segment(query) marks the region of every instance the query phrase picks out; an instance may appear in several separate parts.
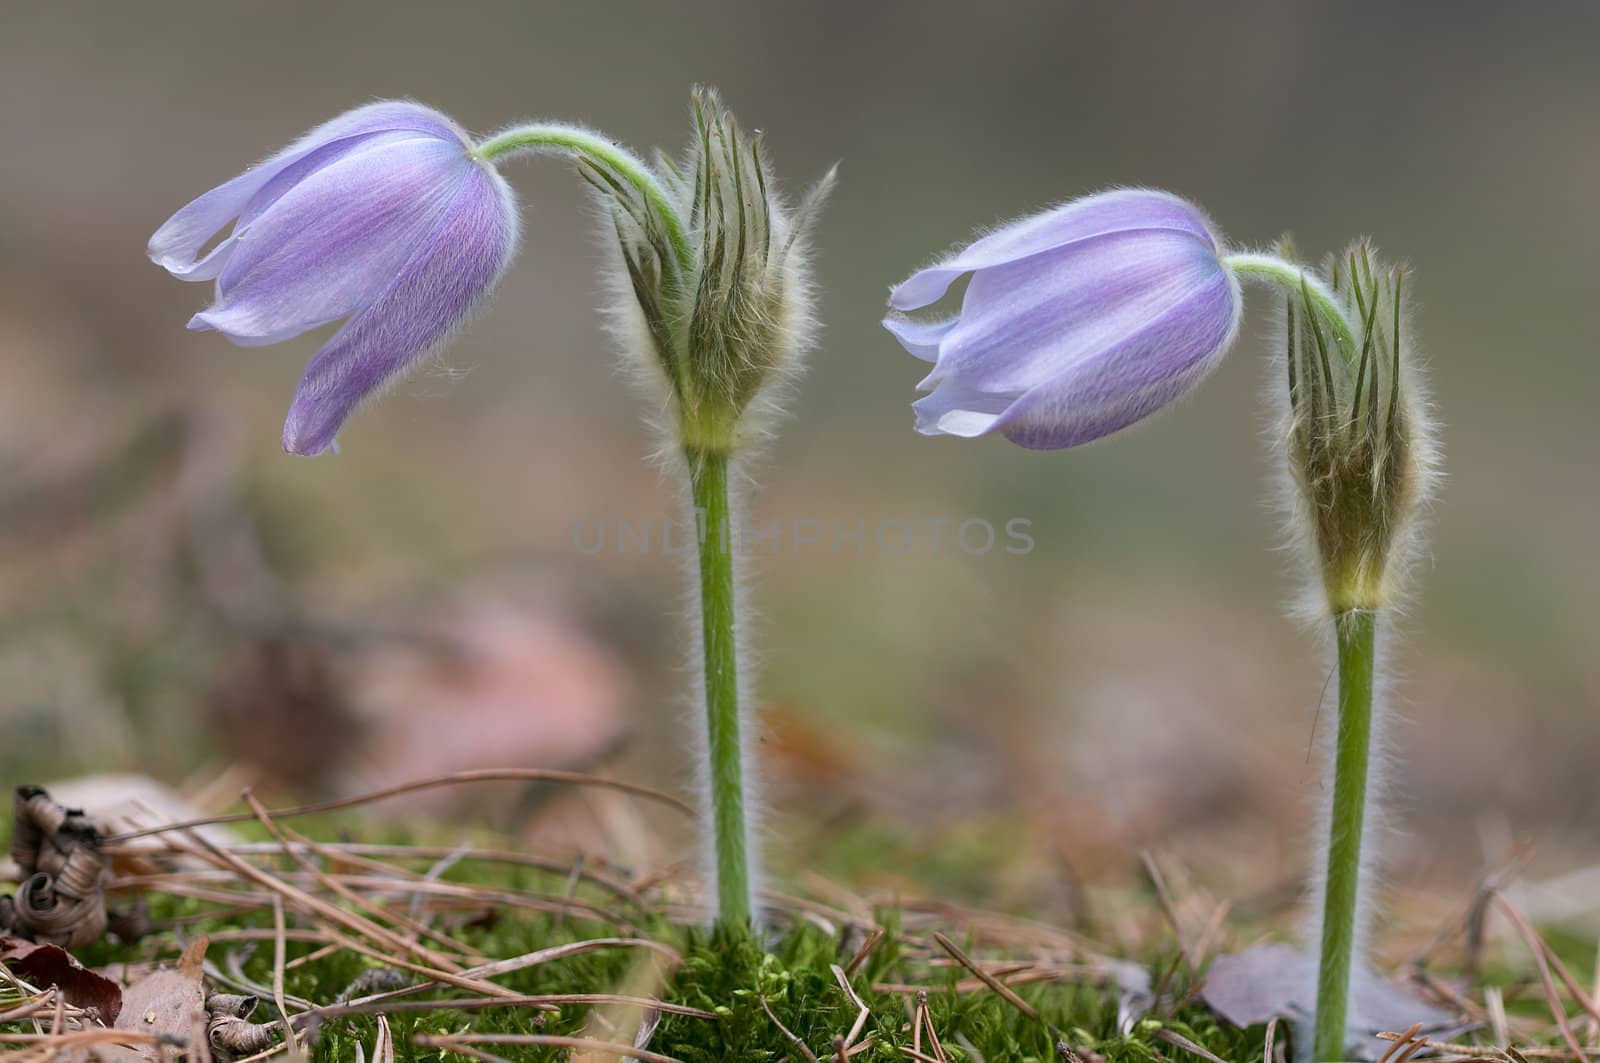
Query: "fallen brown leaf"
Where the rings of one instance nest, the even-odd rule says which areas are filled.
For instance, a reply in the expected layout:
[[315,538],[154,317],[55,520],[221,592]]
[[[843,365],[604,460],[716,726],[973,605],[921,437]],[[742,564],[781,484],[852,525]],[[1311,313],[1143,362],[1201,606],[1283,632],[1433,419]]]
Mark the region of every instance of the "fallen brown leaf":
[[202,964],[207,941],[202,937],[187,948],[177,968],[165,968],[154,971],[133,982],[122,994],[122,1009],[114,1024],[114,1028],[180,1037],[190,1044],[204,1040],[206,1024],[205,997],[201,979]]
[[122,991],[115,982],[84,967],[66,951],[55,945],[41,945],[7,936],[0,936],[0,959],[13,973],[39,988],[54,987],[60,989],[63,999],[69,1004],[95,1012],[103,1023],[114,1024],[122,1008]]

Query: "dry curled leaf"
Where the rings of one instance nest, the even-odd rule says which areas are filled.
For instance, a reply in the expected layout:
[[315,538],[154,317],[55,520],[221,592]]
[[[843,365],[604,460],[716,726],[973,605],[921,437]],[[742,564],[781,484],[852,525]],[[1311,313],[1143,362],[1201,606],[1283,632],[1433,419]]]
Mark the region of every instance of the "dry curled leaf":
[[0,960],[18,977],[39,988],[57,987],[67,1003],[95,1013],[101,1021],[109,1025],[115,1023],[122,1008],[122,991],[114,981],[84,967],[62,948],[52,944],[38,944],[7,936],[0,936]]
[[207,1041],[217,1063],[228,1063],[266,1051],[277,1044],[277,1034],[280,1028],[277,1024],[259,1024],[248,1021],[260,1002],[256,996],[215,993],[207,997],[205,1004]]
[[14,793],[11,856],[24,878],[15,895],[0,906],[0,927],[35,941],[72,948],[90,944],[104,935],[107,925],[104,891],[105,863],[99,849],[100,835],[81,810],[68,808],[53,800],[41,786],[18,786]]

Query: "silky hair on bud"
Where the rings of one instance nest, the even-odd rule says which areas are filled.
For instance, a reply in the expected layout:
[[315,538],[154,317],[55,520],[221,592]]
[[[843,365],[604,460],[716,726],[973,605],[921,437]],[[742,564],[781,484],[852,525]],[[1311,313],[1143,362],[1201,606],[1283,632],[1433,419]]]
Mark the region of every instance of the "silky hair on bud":
[[747,137],[713,90],[699,89],[692,107],[695,136],[680,161],[658,152],[652,167],[686,233],[686,254],[668,246],[650,206],[633,200],[598,171],[586,173],[597,195],[606,252],[604,316],[629,375],[655,403],[651,422],[667,433],[670,443],[722,450],[743,449],[760,441],[783,404],[786,383],[796,378],[816,334],[809,240],[811,226],[835,178],[832,170],[792,208],[779,193],[759,136]]

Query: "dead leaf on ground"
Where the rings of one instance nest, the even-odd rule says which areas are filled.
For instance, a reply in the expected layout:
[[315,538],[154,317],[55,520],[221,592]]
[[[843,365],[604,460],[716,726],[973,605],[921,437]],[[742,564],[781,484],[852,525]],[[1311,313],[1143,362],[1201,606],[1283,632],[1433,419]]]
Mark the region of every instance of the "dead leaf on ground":
[[123,1007],[113,1026],[118,1029],[176,1036],[191,1044],[204,1039],[206,1023],[205,995],[201,980],[203,959],[208,942],[203,936],[186,948],[178,967],[158,969],[136,980],[123,991]]
[[101,1021],[109,1025],[115,1023],[122,1008],[122,990],[114,981],[84,967],[66,951],[55,945],[40,945],[7,936],[0,936],[0,961],[19,977],[40,988],[58,987],[67,1003],[96,1013]]

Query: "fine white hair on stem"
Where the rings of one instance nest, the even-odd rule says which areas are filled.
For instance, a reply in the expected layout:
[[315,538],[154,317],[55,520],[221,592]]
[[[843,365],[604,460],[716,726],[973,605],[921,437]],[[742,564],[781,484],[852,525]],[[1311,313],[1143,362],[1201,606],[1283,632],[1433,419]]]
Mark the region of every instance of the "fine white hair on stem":
[[[1375,647],[1371,742],[1364,799],[1363,822],[1347,1030],[1366,1033],[1373,1023],[1358,1010],[1363,995],[1355,988],[1381,978],[1366,960],[1385,880],[1385,858],[1400,830],[1392,813],[1396,797],[1397,763],[1393,736],[1401,721],[1395,708],[1397,691],[1391,664],[1396,634],[1391,629],[1389,611],[1380,614]],[[1313,816],[1312,857],[1305,893],[1305,937],[1309,955],[1316,960],[1322,936],[1329,836],[1332,828],[1333,783],[1338,723],[1338,677],[1332,625],[1325,616],[1321,627],[1321,657],[1331,678],[1326,684],[1319,674],[1316,685],[1323,691],[1307,725],[1314,729],[1311,762],[1317,767]],[[1318,964],[1304,965],[1304,981],[1295,997],[1308,1002],[1317,999]],[[1307,1033],[1297,1038],[1299,1063],[1312,1063],[1313,1038]]]
[[[1413,321],[1413,296],[1408,288],[1401,299],[1400,316],[1403,337],[1400,364],[1401,403],[1408,435],[1408,452],[1411,486],[1403,517],[1394,528],[1385,562],[1381,604],[1385,621],[1408,608],[1413,570],[1426,557],[1426,532],[1443,474],[1438,421]],[[1269,369],[1261,406],[1270,413],[1263,429],[1268,452],[1272,457],[1273,500],[1280,517],[1282,539],[1298,589],[1290,604],[1290,615],[1310,627],[1319,628],[1326,622],[1332,607],[1323,579],[1322,564],[1311,506],[1290,462],[1286,460],[1294,417],[1287,384],[1288,370],[1283,340],[1287,327],[1287,301],[1279,299],[1269,315]]]
[[[754,615],[749,600],[747,575],[749,566],[746,505],[753,485],[744,460],[734,459],[729,465],[729,549],[734,575],[736,686],[738,692],[742,807],[744,812],[746,857],[750,888],[752,918],[758,926],[761,921],[760,899],[764,882],[760,845],[764,808],[755,770],[760,721],[753,692],[756,663],[753,656],[751,633]],[[689,724],[697,808],[708,812],[712,806],[709,737],[706,719],[706,679],[698,550],[688,548],[680,551],[686,594],[680,616],[687,656],[682,665],[691,682],[679,702]],[[681,473],[680,510],[686,534],[699,535],[700,517],[688,488],[689,474],[686,460],[674,450],[665,450],[662,455],[663,466]],[[705,894],[714,911],[718,890],[715,832],[705,830],[700,837],[700,858]]]
[[[761,924],[763,802],[758,783],[759,714],[755,710],[752,626],[757,622],[748,590],[747,507],[755,486],[750,468],[771,436],[801,371],[803,354],[813,342],[817,327],[812,313],[812,283],[802,235],[786,265],[783,333],[790,352],[755,396],[741,419],[738,450],[730,457],[728,474],[730,550],[734,576],[736,686],[738,693],[742,806],[753,921]],[[681,526],[689,537],[700,534],[700,517],[689,489],[690,474],[679,433],[679,417],[673,387],[655,353],[650,330],[638,302],[604,200],[596,200],[604,259],[602,317],[620,356],[616,365],[646,402],[645,420],[656,441],[651,458],[677,495]],[[712,805],[706,681],[699,555],[692,547],[681,551],[685,595],[680,617],[686,651],[682,666],[690,680],[679,703],[687,721],[697,806],[708,816]],[[715,831],[706,828],[699,841],[704,892],[714,912],[718,891]]]

